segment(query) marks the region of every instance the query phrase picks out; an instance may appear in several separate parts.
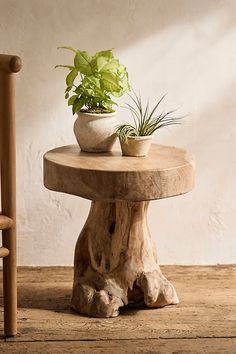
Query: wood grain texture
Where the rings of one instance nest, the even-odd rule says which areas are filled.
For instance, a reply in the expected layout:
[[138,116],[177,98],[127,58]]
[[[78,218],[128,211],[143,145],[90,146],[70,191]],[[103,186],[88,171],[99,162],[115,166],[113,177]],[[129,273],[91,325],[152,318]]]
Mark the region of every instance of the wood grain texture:
[[0,258],[1,258],[5,257],[9,255],[9,250],[8,249],[4,247],[0,247]]
[[77,312],[97,317],[116,317],[119,313],[119,308],[131,302],[135,303],[143,302],[150,307],[160,307],[171,304],[177,304],[179,301],[174,288],[162,274],[159,268],[153,242],[149,234],[146,219],[147,201],[182,194],[192,189],[194,181],[194,163],[192,155],[181,149],[153,144],[148,156],[142,158],[121,156],[121,151],[115,151],[108,153],[96,154],[81,152],[78,146],[65,146],[50,151],[44,155],[44,183],[47,188],[57,191],[76,195],[93,200],[89,216],[76,245],[74,266],[75,270],[72,300],[72,306]]
[[20,71],[22,67],[22,62],[20,57],[13,55],[0,54],[0,71],[3,71],[9,73],[16,73]]
[[49,189],[79,196],[92,200],[118,200],[141,201],[164,198],[185,193],[191,190],[194,184],[194,161],[192,155],[187,152],[183,149],[153,144],[150,151],[149,155],[145,157],[128,157],[122,156],[119,150],[108,153],[103,153],[97,154],[81,152],[78,146],[74,145],[66,146],[54,149],[48,152],[44,156],[44,184]]
[[5,248],[9,250],[9,255],[3,258],[3,262],[4,276],[3,280],[4,296],[4,306],[5,334],[11,336],[17,334],[17,282],[16,277],[17,273],[16,268],[16,140],[15,117],[15,77],[14,73],[18,72],[21,68],[21,62],[20,57],[8,55],[0,55],[0,147],[1,191],[1,212],[12,220],[11,226],[3,229],[2,234],[3,238],[2,243]]
[[[88,317],[76,314],[70,310],[71,291],[73,280],[73,267],[43,268],[18,268],[18,274],[19,303],[18,310],[18,322],[19,334],[13,338],[8,338],[5,344],[3,337],[0,341],[1,353],[62,353],[146,353],[201,353],[218,354],[222,353],[235,354],[236,328],[236,292],[236,266],[161,266],[161,269],[181,295],[181,303],[177,305],[155,309],[133,308],[123,307],[120,317],[103,319]],[[0,338],[3,333],[3,318],[1,314],[2,297],[0,287]],[[0,280],[2,275],[0,270]]]
[[13,220],[10,218],[4,215],[1,215],[0,213],[0,230],[2,230],[10,228],[13,224]]
[[177,304],[179,301],[174,288],[171,284],[162,274],[158,264],[155,246],[148,229],[146,221],[148,202],[123,202],[92,202],[88,218],[76,244],[74,267],[74,281],[72,299],[72,307],[78,312],[97,317],[114,317],[119,315],[119,308],[130,303],[143,303],[150,307],[162,307],[171,304]]
[[235,354],[236,343],[236,339],[218,338],[213,338],[209,339],[190,339],[186,340],[182,339],[171,339],[167,340],[161,339],[137,340],[121,340],[89,341],[81,341],[77,342],[73,341],[61,342],[63,341],[41,342],[8,343],[0,343],[1,354],[22,354],[27,353],[32,354],[36,353],[53,354],[65,354],[69,353],[90,354],[102,353],[107,354],[138,354],[142,353],[149,354],[168,354],[166,353],[178,354]]

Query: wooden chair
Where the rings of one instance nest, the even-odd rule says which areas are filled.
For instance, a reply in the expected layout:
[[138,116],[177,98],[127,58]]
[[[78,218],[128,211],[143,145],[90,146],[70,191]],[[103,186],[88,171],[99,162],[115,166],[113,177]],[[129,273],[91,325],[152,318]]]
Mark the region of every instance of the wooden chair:
[[0,227],[2,231],[2,247],[0,247],[0,257],[3,257],[3,286],[4,308],[4,331],[6,336],[14,336],[17,332],[17,290],[16,267],[16,164],[15,119],[15,73],[19,71],[22,65],[20,57],[9,55],[0,55],[0,174],[1,178],[0,182],[1,192]]

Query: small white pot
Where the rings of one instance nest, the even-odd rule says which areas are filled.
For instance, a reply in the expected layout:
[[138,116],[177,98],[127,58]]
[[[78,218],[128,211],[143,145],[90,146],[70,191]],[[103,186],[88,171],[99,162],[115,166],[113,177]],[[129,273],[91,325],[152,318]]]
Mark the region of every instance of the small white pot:
[[117,128],[118,122],[116,116],[116,112],[110,113],[90,113],[78,112],[78,117],[74,124],[74,133],[78,143],[82,151],[89,152],[106,152],[111,151],[112,147],[115,142],[117,137],[115,131],[116,126]]
[[122,142],[120,138],[120,142],[121,148],[123,156],[130,156],[139,157],[146,156],[148,153],[152,142],[153,136],[154,135],[149,135],[151,136],[140,136],[128,137],[126,142]]

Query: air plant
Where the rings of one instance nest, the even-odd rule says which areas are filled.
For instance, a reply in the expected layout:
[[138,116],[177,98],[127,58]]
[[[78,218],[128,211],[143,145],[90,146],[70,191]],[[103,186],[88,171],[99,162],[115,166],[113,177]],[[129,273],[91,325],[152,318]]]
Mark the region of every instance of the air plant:
[[129,136],[130,137],[149,136],[154,134],[158,129],[172,125],[180,124],[183,117],[173,117],[172,115],[176,110],[172,110],[167,112],[163,112],[157,115],[155,114],[160,104],[163,100],[165,98],[166,94],[162,96],[157,103],[150,112],[149,107],[149,102],[148,100],[144,108],[140,94],[138,95],[133,91],[134,95],[133,96],[129,94],[129,96],[133,102],[132,104],[128,103],[125,104],[125,108],[129,110],[132,114],[134,123],[133,124],[127,123],[120,124],[116,129],[116,133],[122,142],[126,142]]

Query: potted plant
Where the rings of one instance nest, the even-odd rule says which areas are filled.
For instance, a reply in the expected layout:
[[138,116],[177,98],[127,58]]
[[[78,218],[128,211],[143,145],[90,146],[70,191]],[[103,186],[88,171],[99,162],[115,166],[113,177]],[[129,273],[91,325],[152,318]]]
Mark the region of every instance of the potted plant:
[[58,47],[70,50],[74,53],[74,65],[58,65],[55,67],[64,67],[70,70],[66,78],[66,84],[65,97],[68,101],[68,105],[72,107],[73,114],[77,113],[78,117],[74,124],[74,133],[82,151],[91,152],[103,152],[110,151],[117,137],[115,133],[115,127],[117,126],[116,113],[112,106],[117,104],[113,101],[112,96],[117,97],[122,96],[125,92],[130,90],[127,71],[125,66],[119,63],[118,59],[114,57],[112,49],[97,52],[93,57],[86,51],[77,50],[71,47]]
[[116,132],[119,138],[122,152],[123,155],[128,156],[146,156],[150,148],[154,134],[158,129],[172,125],[179,124],[182,117],[172,117],[173,110],[168,112],[155,115],[155,113],[160,104],[166,95],[162,96],[161,98],[149,113],[149,101],[144,108],[142,102],[140,95],[138,96],[134,91],[134,96],[129,95],[132,101],[131,105],[127,102],[125,107],[131,112],[133,119],[133,124],[128,123],[124,123],[117,126]]

